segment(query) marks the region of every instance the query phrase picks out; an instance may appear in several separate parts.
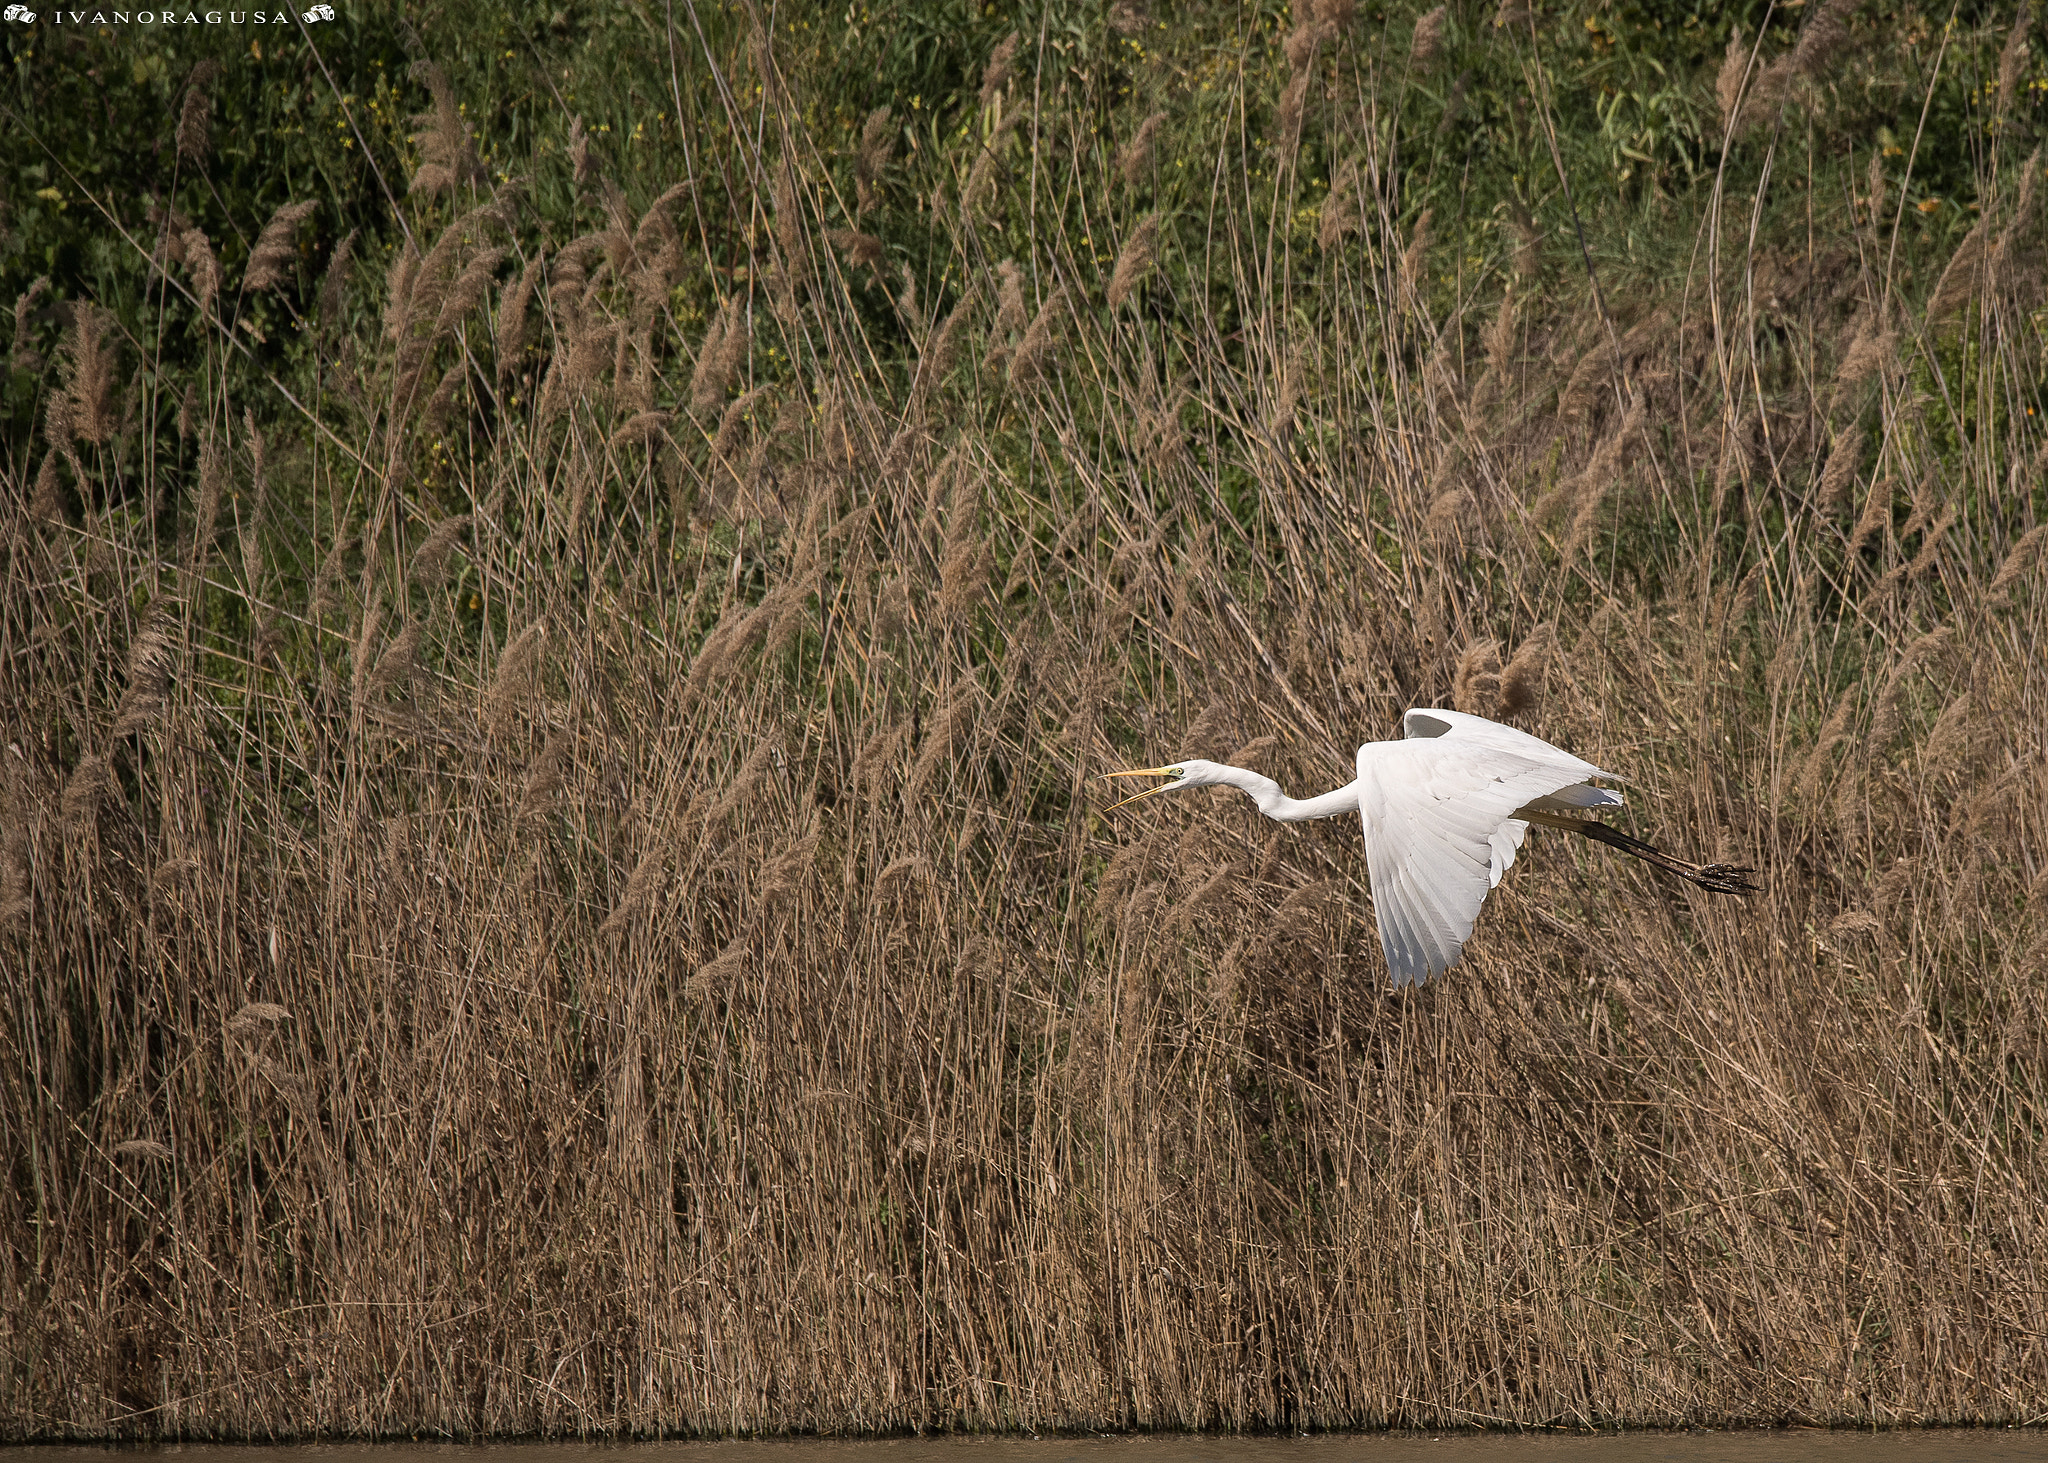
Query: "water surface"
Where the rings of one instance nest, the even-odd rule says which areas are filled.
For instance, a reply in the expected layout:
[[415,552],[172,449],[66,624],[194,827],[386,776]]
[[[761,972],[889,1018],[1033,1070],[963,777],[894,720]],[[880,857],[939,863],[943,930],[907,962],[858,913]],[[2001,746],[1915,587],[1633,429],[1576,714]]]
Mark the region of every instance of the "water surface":
[[[1407,1433],[1298,1437],[1144,1436],[1029,1438],[936,1437],[849,1441],[825,1439],[625,1444],[314,1444],[290,1446],[170,1446],[146,1451],[153,1463],[1423,1463],[1663,1463],[1952,1463],[2015,1460],[2048,1463],[2048,1432],[2036,1430],[1961,1430],[1869,1432],[1780,1429],[1599,1434],[1459,1434]],[[104,1449],[66,1446],[10,1449],[7,1463],[107,1463]]]

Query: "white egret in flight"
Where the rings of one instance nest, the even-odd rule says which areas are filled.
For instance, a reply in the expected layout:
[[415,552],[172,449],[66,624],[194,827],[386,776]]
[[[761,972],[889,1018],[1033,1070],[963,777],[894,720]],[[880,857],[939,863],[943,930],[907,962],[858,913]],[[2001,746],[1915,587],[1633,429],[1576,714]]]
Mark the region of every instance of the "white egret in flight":
[[1287,822],[1358,812],[1362,817],[1372,896],[1383,950],[1395,984],[1423,983],[1455,964],[1488,893],[1512,863],[1530,824],[1566,830],[1612,846],[1714,893],[1755,893],[1750,866],[1686,863],[1587,816],[1591,810],[1622,805],[1621,794],[1587,784],[1586,778],[1622,779],[1527,733],[1477,716],[1440,709],[1410,709],[1403,717],[1405,740],[1366,743],[1358,748],[1354,782],[1306,801],[1289,798],[1273,780],[1246,769],[1200,760],[1106,775],[1170,778],[1112,807],[1166,791],[1217,785],[1235,786],[1251,796],[1264,816]]

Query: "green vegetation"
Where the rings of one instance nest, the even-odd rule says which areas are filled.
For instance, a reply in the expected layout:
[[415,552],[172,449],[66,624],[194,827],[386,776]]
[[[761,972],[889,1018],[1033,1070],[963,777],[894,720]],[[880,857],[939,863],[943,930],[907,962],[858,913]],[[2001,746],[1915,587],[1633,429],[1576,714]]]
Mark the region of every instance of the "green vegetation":
[[[2023,8],[1541,6],[701,5],[352,12],[310,27],[10,25],[4,114],[20,184],[0,198],[0,299],[16,301],[0,420],[0,1058],[0,1428],[15,1438],[1006,1428],[2037,1420],[2046,1413],[2043,1110],[2048,1097],[2048,456],[2042,203],[2048,81]],[[1561,838],[1533,838],[1447,981],[1387,993],[1355,825],[1267,826],[1234,794],[1102,814],[1096,773],[1191,754],[1258,765],[1298,792],[1348,779],[1349,748],[1436,702],[1507,717],[1629,778],[1635,830],[1684,855],[1758,864],[1766,892],[1716,904]]]

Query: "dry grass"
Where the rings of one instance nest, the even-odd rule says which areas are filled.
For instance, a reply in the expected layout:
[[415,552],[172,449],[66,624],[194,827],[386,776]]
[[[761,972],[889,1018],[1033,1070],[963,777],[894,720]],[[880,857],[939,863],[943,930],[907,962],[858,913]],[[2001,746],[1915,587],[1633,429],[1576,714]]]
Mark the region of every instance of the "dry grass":
[[[970,209],[930,214],[965,290],[907,310],[924,354],[891,369],[875,341],[875,270],[805,241],[851,223],[789,97],[753,167],[751,279],[702,317],[678,318],[658,229],[529,243],[473,213],[472,147],[444,82],[408,207],[427,253],[394,267],[386,330],[322,346],[338,384],[304,415],[268,429],[261,506],[245,401],[223,399],[218,366],[138,389],[182,401],[194,442],[113,427],[105,346],[88,314],[57,377],[71,432],[9,467],[0,548],[0,1426],[14,1436],[2025,1420],[2048,1412],[2048,596],[2042,595],[2038,420],[2014,409],[2042,372],[2040,340],[1995,272],[1972,270],[1938,329],[1900,310],[1882,257],[1772,262],[1728,244],[1716,218],[1663,327],[1618,338],[1571,289],[1434,319],[1425,230],[1367,190],[1312,260],[1223,182],[1203,223],[1202,267],[1244,304],[1226,340],[1189,293],[1170,227],[1139,290],[1056,227],[997,235]],[[1523,723],[1632,780],[1637,829],[1678,853],[1757,864],[1767,890],[1713,903],[1597,851],[1538,836],[1500,889],[1453,976],[1388,994],[1354,825],[1275,827],[1237,798],[1160,800],[1105,820],[1093,779],[1114,766],[1240,755],[1299,791],[1342,781],[1350,745],[1451,697]],[[1377,134],[1323,116],[1317,55],[1371,66],[1332,5],[1304,24],[1280,146],[1334,128],[1352,185],[1384,175]],[[1053,145],[1071,123],[1027,104],[1035,59],[1012,38],[987,67],[980,98],[1102,195],[1154,165]],[[859,211],[888,202],[888,118],[860,135]],[[168,279],[220,296],[219,265],[195,232]],[[1767,266],[1811,308],[1755,315]],[[1116,231],[1152,260],[1155,221],[1135,200]],[[1930,374],[1956,331],[1977,343],[1968,376]]]

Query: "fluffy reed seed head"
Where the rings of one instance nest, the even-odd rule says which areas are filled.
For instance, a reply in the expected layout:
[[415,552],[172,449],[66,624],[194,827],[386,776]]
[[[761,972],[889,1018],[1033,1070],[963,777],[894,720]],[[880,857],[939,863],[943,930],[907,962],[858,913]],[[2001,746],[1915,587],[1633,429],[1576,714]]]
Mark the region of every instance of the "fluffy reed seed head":
[[13,315],[13,329],[9,362],[13,370],[32,372],[40,368],[42,358],[31,348],[29,315],[36,302],[50,287],[49,277],[45,275],[35,279],[26,291],[16,298]]
[[1415,223],[1409,244],[1403,253],[1400,264],[1401,281],[1412,295],[1418,292],[1426,281],[1426,260],[1431,241],[1431,228],[1433,220],[1433,209],[1425,208]]
[[609,936],[621,934],[630,926],[634,919],[658,899],[667,882],[667,851],[658,845],[643,855],[629,876],[619,902],[601,927],[600,933]]
[[1318,242],[1325,251],[1337,247],[1346,236],[1363,231],[1363,220],[1358,201],[1359,174],[1356,159],[1346,158],[1334,171],[1329,191],[1321,208],[1318,229]]
[[421,260],[417,247],[408,239],[396,251],[386,274],[386,293],[383,320],[386,339],[395,342],[404,338],[411,320],[411,299]]
[[1858,385],[1885,370],[1894,360],[1897,342],[1896,332],[1883,330],[1875,319],[1866,317],[1860,324],[1838,370],[1836,379],[1838,389]]
[[786,98],[778,66],[774,58],[771,36],[760,22],[758,15],[750,11],[748,38],[749,59],[759,82],[764,100],[772,107],[779,107]]
[[1997,76],[1999,96],[1998,106],[2001,112],[2010,110],[2015,104],[2021,74],[2026,65],[2029,52],[2028,38],[2031,21],[2031,9],[2021,4],[2001,52]]
[[963,217],[973,217],[994,195],[996,182],[1002,165],[998,147],[1004,134],[999,133],[989,139],[989,143],[979,152],[961,186],[960,203]]
[[973,290],[965,291],[939,327],[925,342],[921,353],[914,391],[919,398],[927,396],[943,381],[954,365],[966,325],[972,317],[975,300]]
[[1306,13],[1283,42],[1282,49],[1292,77],[1299,77],[1311,68],[1323,39],[1321,29],[1315,22],[1312,15]]
[[713,464],[724,465],[728,472],[734,471],[732,465],[740,457],[742,449],[751,437],[749,422],[769,389],[760,386],[734,399],[723,413],[711,448]]
[[1008,88],[1013,78],[1013,64],[1021,45],[1021,33],[1013,31],[992,53],[984,71],[979,94],[980,105],[985,108],[993,104]]
[[1014,259],[1004,259],[995,266],[998,279],[998,308],[992,332],[999,341],[1012,333],[1022,331],[1028,327],[1030,318],[1023,292],[1022,270]]
[[2020,538],[2006,556],[1989,585],[1988,594],[1994,603],[2002,603],[2036,561],[2048,556],[2048,523],[2031,529]]
[[113,434],[114,354],[106,339],[111,319],[106,312],[87,302],[74,306],[73,327],[66,341],[64,357],[64,414],[71,438],[92,445],[104,445]]
[[1066,287],[1061,285],[1045,301],[1028,327],[1011,363],[1010,379],[1013,386],[1027,386],[1038,380],[1050,363],[1061,331],[1066,301]]
[[1516,277],[1521,280],[1533,280],[1541,271],[1541,244],[1544,237],[1533,216],[1517,198],[1510,201],[1510,227],[1516,239],[1513,255],[1513,266]]
[[497,319],[497,339],[495,359],[496,378],[501,383],[512,377],[524,364],[527,350],[532,341],[531,303],[545,268],[545,255],[537,251],[501,296]]
[[849,229],[837,229],[827,232],[828,241],[855,266],[878,269],[885,258],[885,248],[881,240],[872,235]]
[[774,212],[772,232],[785,271],[792,280],[807,278],[809,259],[801,196],[796,173],[789,159],[784,158],[777,168],[772,181],[771,191]]
[[295,261],[297,252],[296,235],[299,228],[315,209],[316,204],[309,200],[283,205],[274,212],[253,246],[243,278],[243,290],[250,293],[277,287],[286,281],[288,267]]
[[145,613],[129,649],[126,685],[112,734],[118,738],[149,728],[161,718],[169,685],[169,671],[178,650],[174,619],[167,601],[159,597]]
[[702,412],[716,409],[724,399],[735,375],[746,359],[751,346],[751,330],[743,314],[739,297],[729,299],[707,329],[691,376],[691,398],[693,409]]
[[197,564],[204,558],[212,546],[219,506],[226,487],[227,471],[226,459],[215,439],[210,436],[201,446],[199,469],[200,490],[193,526],[193,535],[190,548],[191,563]]
[[1889,675],[1874,707],[1868,744],[1872,753],[1881,753],[1897,735],[1903,719],[1901,701],[1909,683],[1928,662],[1937,658],[1953,638],[1953,625],[1942,625],[1921,635],[1909,645]]
[[342,310],[344,306],[355,244],[360,231],[352,228],[334,249],[322,279],[318,299],[318,317],[323,328],[332,330],[339,324]]
[[2012,268],[2019,256],[2020,242],[2029,235],[2033,227],[2039,193],[2039,183],[2043,175],[2043,154],[2048,144],[2037,147],[2022,168],[2021,179],[2011,218],[2001,232],[1991,254],[1989,274],[1995,283],[2004,284],[2014,280],[2016,275]]
[[1313,72],[1307,65],[1295,71],[1284,88],[1276,112],[1276,134],[1274,143],[1276,156],[1283,162],[1291,159],[1299,138],[1300,129],[1304,118],[1308,88],[1313,78]]
[[330,548],[315,576],[308,602],[308,616],[317,617],[338,607],[340,603],[339,587],[343,574],[347,552],[357,539],[353,532],[339,534]]
[[440,583],[444,575],[446,563],[457,547],[462,534],[472,526],[474,520],[471,514],[458,514],[445,518],[439,522],[414,554],[408,572],[412,581],[428,587]]
[[195,227],[185,232],[181,242],[183,258],[192,280],[192,288],[202,317],[211,316],[221,283],[220,269],[210,242],[204,232]]
[[948,616],[957,617],[966,613],[977,601],[986,582],[993,559],[980,531],[980,514],[983,492],[980,477],[963,462],[956,467],[953,477],[941,570],[940,609]]
[[571,162],[573,182],[580,186],[587,180],[592,170],[589,148],[589,137],[580,114],[572,116],[567,142],[567,153]]
[[431,110],[411,119],[421,130],[412,137],[421,161],[411,181],[408,192],[429,195],[485,180],[486,175],[450,84],[439,67],[428,62],[418,62],[412,68],[414,77],[427,85],[432,101]]
[[1874,477],[1861,513],[1851,533],[1849,546],[1851,554],[1857,554],[1883,535],[1892,523],[1894,509],[1893,498],[1896,484],[1890,477]]
[[495,279],[495,272],[507,251],[492,247],[476,254],[455,281],[443,300],[435,322],[433,333],[435,337],[444,337],[458,329],[463,321],[481,305]]
[[1455,709],[1470,714],[1490,717],[1494,715],[1500,699],[1501,682],[1500,641],[1489,638],[1471,643],[1461,654],[1456,665],[1453,682],[1453,702]]
[[1925,318],[1930,323],[1942,320],[1957,312],[1976,298],[1985,282],[1990,240],[1988,216],[1980,216],[1953,253],[1929,299]]
[[524,629],[509,645],[501,656],[484,704],[485,725],[492,735],[502,735],[513,728],[532,695],[539,678],[548,633],[545,621],[536,621]]
[[1142,0],[1114,0],[1108,19],[1109,28],[1117,35],[1127,37],[1139,36],[1150,27],[1151,19],[1149,8]]
[[1483,340],[1489,370],[1499,376],[1504,375],[1513,367],[1518,336],[1519,296],[1511,287],[1504,293],[1495,317],[1486,329]]
[[1555,648],[1556,638],[1554,625],[1547,622],[1534,626],[1500,675],[1498,714],[1505,717],[1516,717],[1533,708],[1539,701]]
[[1127,188],[1136,188],[1151,167],[1156,149],[1156,140],[1166,121],[1165,112],[1154,112],[1146,117],[1121,153],[1117,163],[1118,172]]
[[1442,48],[1447,7],[1440,5],[1419,18],[1414,26],[1409,62],[1411,69],[1418,71],[1425,70],[1436,60]]
[[208,148],[210,111],[210,87],[222,72],[220,61],[209,58],[197,63],[188,82],[175,135],[176,149],[179,157],[197,162],[203,161]]
[[351,661],[351,702],[359,708],[365,704],[371,687],[374,664],[371,657],[386,614],[382,604],[373,604],[360,622]]
[[879,106],[867,115],[860,131],[855,157],[855,171],[858,213],[865,213],[877,202],[876,186],[894,156],[895,132],[891,125],[891,113],[888,106]]
[[93,828],[102,799],[116,787],[115,780],[107,758],[101,755],[87,755],[80,760],[66,784],[61,801],[61,820],[66,833],[75,837],[89,832]]
[[1750,64],[1750,50],[1743,42],[1741,29],[1738,25],[1732,31],[1715,82],[1715,91],[1724,130],[1731,128],[1737,114]]
[[1477,501],[1469,488],[1461,484],[1454,484],[1437,493],[1424,520],[1425,529],[1439,545],[1461,542],[1466,524],[1477,508]]
[[1150,271],[1155,261],[1159,220],[1155,212],[1142,219],[1127,240],[1116,261],[1107,292],[1107,304],[1112,311],[1119,309],[1135,290]]
[[1838,509],[1849,501],[1855,485],[1864,447],[1862,431],[1853,425],[1835,441],[1820,478],[1820,501],[1828,509]]
[[396,690],[401,696],[407,695],[418,668],[418,655],[423,637],[423,627],[418,620],[409,620],[379,656],[367,682],[368,693],[373,697]]
[[1857,695],[1857,688],[1853,686],[1845,690],[1808,755],[1799,783],[1802,800],[1811,806],[1817,802],[1828,769],[1830,752],[1845,738]]

